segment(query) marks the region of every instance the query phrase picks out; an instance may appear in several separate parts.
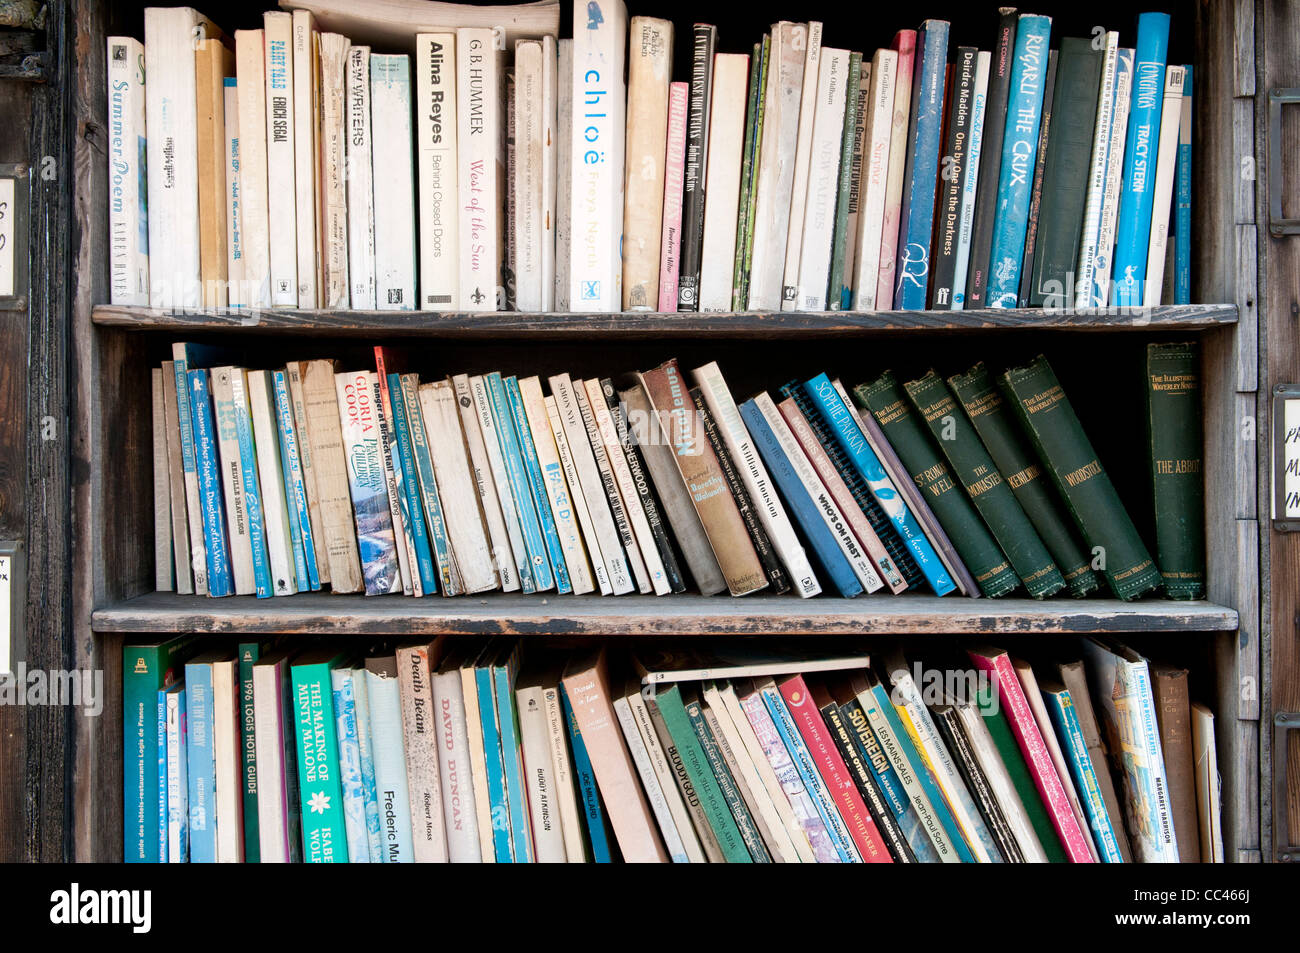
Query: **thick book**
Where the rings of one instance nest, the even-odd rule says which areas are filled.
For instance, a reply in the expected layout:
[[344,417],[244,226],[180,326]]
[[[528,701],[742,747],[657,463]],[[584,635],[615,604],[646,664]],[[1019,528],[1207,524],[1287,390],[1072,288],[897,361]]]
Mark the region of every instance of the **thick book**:
[[863,140],[856,229],[855,256],[846,262],[846,271],[852,270],[852,308],[859,310],[876,309],[881,249],[893,125],[895,91],[899,61],[898,52],[888,49],[876,50],[870,64],[870,80],[863,128],[859,132]]
[[983,151],[986,118],[987,114],[991,54],[987,51],[980,51],[977,56],[975,77],[970,109],[969,134],[963,171],[955,267],[951,299],[951,310],[962,310],[965,306],[976,210],[977,195]]
[[292,22],[292,94],[294,102],[295,177],[295,201],[297,248],[298,304],[299,308],[315,308],[320,306],[318,277],[320,266],[317,250],[319,161],[319,139],[320,91],[317,85],[319,55],[313,17],[309,11],[294,10]]
[[572,106],[574,87],[572,80],[574,42],[571,38],[557,41],[557,72],[556,181],[554,308],[558,313],[571,311],[570,289],[573,206],[572,199],[573,113]]
[[353,309],[376,310],[376,209],[371,84],[371,50],[365,46],[351,46],[347,53],[346,142],[347,170],[347,215],[349,298]]
[[692,34],[692,52],[684,172],[681,251],[679,269],[677,311],[698,311],[703,248],[703,230],[706,205],[705,198],[715,49],[717,44],[717,28],[711,25],[695,23]]
[[432,674],[432,715],[436,723],[438,767],[449,861],[453,863],[482,861],[475,788],[471,775],[471,761],[467,715],[459,667],[468,659],[465,649],[446,652],[441,663]]
[[460,258],[458,202],[457,96],[456,38],[454,33],[422,33],[416,37],[415,88],[416,129],[415,142],[418,187],[419,255],[419,280],[420,308],[427,310],[449,310],[458,304]]
[[952,468],[953,475],[959,480],[1030,595],[1037,599],[1049,596],[1065,588],[1065,580],[1050,554],[946,383],[932,370],[917,380],[907,382],[904,386],[912,403],[929,428]]
[[382,863],[408,863],[414,861],[409,797],[398,672],[395,657],[391,655],[367,658],[365,665],[365,677],[369,702],[371,735],[374,742],[375,779],[381,822],[380,834]]
[[789,207],[787,232],[785,238],[783,280],[781,299],[781,310],[797,310],[798,277],[803,238],[803,228],[812,159],[813,131],[818,97],[822,43],[822,23],[810,21],[806,39],[796,139],[794,141],[794,164]]
[[660,311],[659,297],[665,161],[668,130],[670,81],[673,53],[673,23],[667,20],[639,16],[630,19],[624,199],[622,309]]
[[592,764],[575,714],[569,702],[567,693],[561,681],[559,690],[572,759],[576,785],[580,793],[586,854],[594,863],[611,863],[619,854],[598,787]]
[[[1097,771],[1086,743],[1071,692],[1061,684],[1048,680],[1040,682],[1040,687],[1083,807],[1100,860],[1109,863],[1124,862],[1115,833],[1115,823],[1122,823],[1119,818],[1111,819],[1101,793]],[[1104,773],[1107,769],[1104,763],[1100,767]]]
[[1202,861],[1196,806],[1193,745],[1191,727],[1191,708],[1188,670],[1174,665],[1154,664],[1151,668],[1152,693],[1165,767],[1174,826],[1179,852],[1179,861],[1183,863],[1198,863]]
[[1114,125],[1119,61],[1119,32],[1111,31],[1106,34],[1101,54],[1100,76],[1093,132],[1089,153],[1086,191],[1078,253],[1074,277],[1074,305],[1079,308],[1090,307],[1092,285],[1097,262],[1101,225],[1106,194],[1108,155]]
[[934,218],[943,122],[943,106],[950,23],[942,20],[927,20],[917,32],[916,53],[911,94],[910,129],[894,278],[893,308],[903,310],[925,310],[932,270],[930,249]]
[[660,258],[656,310],[668,313],[677,311],[682,237],[685,161],[689,91],[689,83],[673,82],[669,90],[666,138],[666,152],[663,164],[664,189],[661,206]]
[[267,204],[271,276],[271,305],[297,307],[298,303],[295,166],[295,102],[293,94],[293,34],[292,13],[269,11],[263,14],[265,49],[265,123],[268,181]]
[[1206,592],[1205,523],[1200,364],[1196,342],[1148,343],[1146,350],[1146,383],[1147,429],[1151,452],[1151,477],[1155,511],[1156,556],[1166,596],[1176,599],[1203,599]]
[[543,208],[543,153],[547,145],[546,140],[543,51],[541,40],[521,41],[516,44],[514,82],[511,88],[513,119],[513,169],[508,187],[514,196],[510,238],[515,280],[515,310],[527,312],[547,310],[543,305],[544,280],[541,258],[543,249],[547,247],[546,214]]
[[416,308],[416,246],[414,165],[411,119],[412,89],[409,57],[371,54],[370,83],[374,207],[375,305],[379,310],[411,310]]
[[1147,277],[1142,304],[1149,307],[1161,305],[1163,297],[1171,296],[1172,289],[1164,289],[1165,267],[1168,253],[1172,247],[1170,240],[1170,219],[1180,138],[1180,118],[1184,103],[1183,89],[1186,78],[1185,67],[1171,65],[1166,69],[1161,119],[1161,131],[1158,143],[1153,205],[1147,266]]
[[1091,568],[1091,559],[1048,479],[1024,432],[1012,417],[1006,401],[983,364],[979,363],[966,372],[948,378],[948,382],[993,462],[1046,547],[1064,579],[1072,596],[1082,597],[1096,590],[1099,584]]
[[1029,306],[1040,217],[1043,194],[1044,168],[1055,128],[1053,120],[1053,102],[1059,57],[1058,52],[1054,50],[1048,53],[1043,83],[1043,98],[1038,143],[1034,164],[1028,214],[1028,223],[1019,281],[1018,306],[1023,308]]
[[567,858],[562,821],[556,802],[551,741],[544,696],[544,672],[534,671],[521,676],[515,690],[521,745],[523,769],[531,828],[535,843],[536,862],[541,863],[565,863]]
[[1162,579],[1087,437],[1065,393],[1046,359],[1041,356],[1028,365],[1008,370],[1000,378],[1018,420],[1024,426],[1041,461],[1045,464],[1084,538],[1095,554],[1099,546],[1106,559],[1101,568],[1115,596],[1129,601],[1158,586]]
[[111,186],[109,201],[109,262],[110,300],[113,305],[149,305],[149,265],[145,106],[145,50],[139,40],[124,36],[108,36],[107,41],[108,130],[108,173]]
[[237,30],[235,35],[238,107],[238,125],[240,133],[240,204],[242,280],[241,304],[251,307],[268,307],[272,304],[270,260],[269,207],[266,124],[265,41],[264,30]]
[[268,551],[266,515],[263,504],[264,492],[259,481],[255,438],[248,395],[247,372],[240,368],[232,368],[230,378],[235,430],[239,451],[244,502],[249,529],[249,537],[256,594],[260,598],[270,598],[274,593],[274,583]]
[[815,113],[811,133],[807,171],[808,175],[801,220],[792,219],[790,228],[802,231],[796,277],[794,302],[787,302],[787,310],[821,311],[827,309],[827,294],[831,269],[841,152],[846,108],[853,62],[849,50],[821,47],[816,78]]
[[725,312],[732,310],[733,284],[745,127],[747,83],[750,56],[746,54],[719,53],[714,55],[706,167],[700,183],[707,183],[709,200],[704,206],[701,236],[700,266],[696,311]]
[[397,558],[397,548],[384,473],[381,439],[370,372],[342,372],[335,376],[343,443],[366,595],[385,594],[402,590]]
[[227,289],[229,262],[227,244],[229,236],[225,227],[226,213],[227,178],[225,96],[225,76],[235,73],[233,53],[220,39],[208,38],[197,41],[194,49],[198,159],[200,276],[203,302],[206,307],[224,307],[228,301]]
[[[186,748],[189,816],[190,863],[214,863],[218,861],[216,785],[216,761],[214,738],[216,717],[214,695],[213,664],[224,656],[217,650],[198,656],[185,663],[187,742]],[[156,728],[152,733],[156,744]],[[156,706],[149,709],[156,715]]]
[[331,679],[339,758],[339,773],[343,796],[344,822],[349,863],[370,863],[370,842],[367,827],[365,786],[362,771],[355,688],[356,682],[356,669],[343,666],[331,670]]
[[344,662],[344,657],[328,647],[309,651],[295,658],[291,665],[296,731],[298,739],[299,775],[304,863],[346,863],[348,859],[336,724],[332,693],[331,672]]
[[345,308],[349,300],[348,219],[347,211],[346,104],[346,86],[348,38],[330,31],[318,34],[320,106],[320,159],[318,253],[321,259],[321,284],[319,296],[323,307]]
[[939,172],[939,191],[935,225],[933,276],[930,299],[932,308],[939,310],[951,309],[953,303],[960,239],[960,216],[971,135],[972,111],[978,68],[978,50],[974,47],[963,46],[957,48],[952,70],[952,87],[948,102],[945,141]]
[[183,673],[181,665],[193,641],[185,636],[124,645],[122,660],[123,750],[123,860],[128,863],[162,861],[159,852],[158,812],[151,798],[158,791],[157,704],[158,692],[176,683]]
[[443,648],[441,639],[432,642],[399,648],[396,655],[409,800],[414,859],[418,862],[446,862],[448,858],[447,838],[443,813],[443,797],[439,774],[438,751],[441,744],[432,697],[432,673],[437,670]]
[[504,82],[502,60],[495,46],[491,30],[464,28],[457,30],[456,66],[457,170],[459,274],[457,308],[466,311],[490,311],[498,309],[499,264],[505,240],[498,211],[504,206],[506,183],[498,168],[497,153],[506,118],[500,97]]
[[208,594],[217,597],[233,594],[232,565],[226,528],[214,416],[207,370],[188,371],[188,382],[193,424],[193,439],[207,567]]
[[892,124],[890,138],[884,208],[879,256],[879,272],[875,299],[876,307],[892,309],[896,285],[896,267],[900,236],[900,220],[910,137],[909,132],[917,48],[917,30],[902,30],[895,34],[889,48],[897,54],[897,63]]
[[1137,39],[1134,54],[1133,81],[1116,229],[1110,303],[1120,307],[1143,305],[1152,218],[1155,202],[1156,154],[1161,138],[1162,108],[1171,17],[1164,13],[1143,13],[1138,16]]
[[349,464],[342,431],[344,415],[340,414],[334,364],[327,360],[305,361],[302,369],[306,424],[306,436],[310,444],[319,502],[331,588],[336,593],[361,592],[364,584],[350,493]]
[[239,700],[240,689],[238,659],[230,657],[212,663],[212,744],[214,772],[216,835],[216,861],[220,863],[244,863],[243,818],[243,789]]

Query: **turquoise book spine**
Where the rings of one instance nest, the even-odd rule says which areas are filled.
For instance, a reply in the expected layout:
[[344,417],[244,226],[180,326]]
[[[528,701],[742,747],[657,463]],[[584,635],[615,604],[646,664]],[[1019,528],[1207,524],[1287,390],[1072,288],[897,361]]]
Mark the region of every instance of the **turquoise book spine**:
[[296,729],[304,863],[348,863],[348,847],[346,834],[331,673],[343,660],[341,655],[330,659],[291,665],[291,671]]

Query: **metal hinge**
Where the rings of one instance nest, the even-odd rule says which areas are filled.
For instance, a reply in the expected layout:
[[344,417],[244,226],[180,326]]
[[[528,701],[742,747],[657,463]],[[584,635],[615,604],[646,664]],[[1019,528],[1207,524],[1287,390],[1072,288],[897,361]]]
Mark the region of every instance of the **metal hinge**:
[[1300,103],[1300,88],[1273,88],[1268,93],[1268,119],[1269,161],[1268,176],[1269,198],[1269,232],[1274,237],[1300,233],[1300,218],[1284,218],[1282,205],[1283,187],[1282,171],[1284,166],[1281,122],[1283,105]]
[[1300,729],[1300,712],[1275,712],[1273,722],[1274,726],[1273,745],[1273,839],[1275,847],[1275,860],[1279,862],[1300,864],[1300,846],[1292,845],[1288,829],[1288,784],[1287,731]]

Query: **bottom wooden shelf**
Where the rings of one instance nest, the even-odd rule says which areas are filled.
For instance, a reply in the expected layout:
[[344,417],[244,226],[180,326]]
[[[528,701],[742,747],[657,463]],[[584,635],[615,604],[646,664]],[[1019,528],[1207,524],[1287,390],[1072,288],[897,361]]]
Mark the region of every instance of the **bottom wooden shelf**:
[[1233,631],[1239,626],[1236,610],[1207,602],[1084,600],[977,599],[908,595],[853,600],[767,596],[738,599],[694,595],[601,597],[595,596],[493,595],[455,598],[365,597],[316,593],[269,600],[240,597],[218,598],[153,593],[99,607],[92,615],[92,629],[107,633],[291,633],[337,635],[434,635],[444,633],[595,635],[842,634],[1044,633],[1049,634]]

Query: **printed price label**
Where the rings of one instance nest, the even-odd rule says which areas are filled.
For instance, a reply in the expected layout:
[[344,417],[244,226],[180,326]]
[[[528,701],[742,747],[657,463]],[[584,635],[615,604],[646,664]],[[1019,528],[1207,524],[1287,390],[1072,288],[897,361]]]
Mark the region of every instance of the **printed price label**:
[[1274,530],[1285,532],[1300,531],[1300,387],[1293,384],[1275,385],[1272,403],[1272,444],[1273,454],[1271,515]]
[[17,216],[15,207],[16,183],[13,178],[0,178],[0,298],[11,297],[15,295],[16,228],[15,224]]

